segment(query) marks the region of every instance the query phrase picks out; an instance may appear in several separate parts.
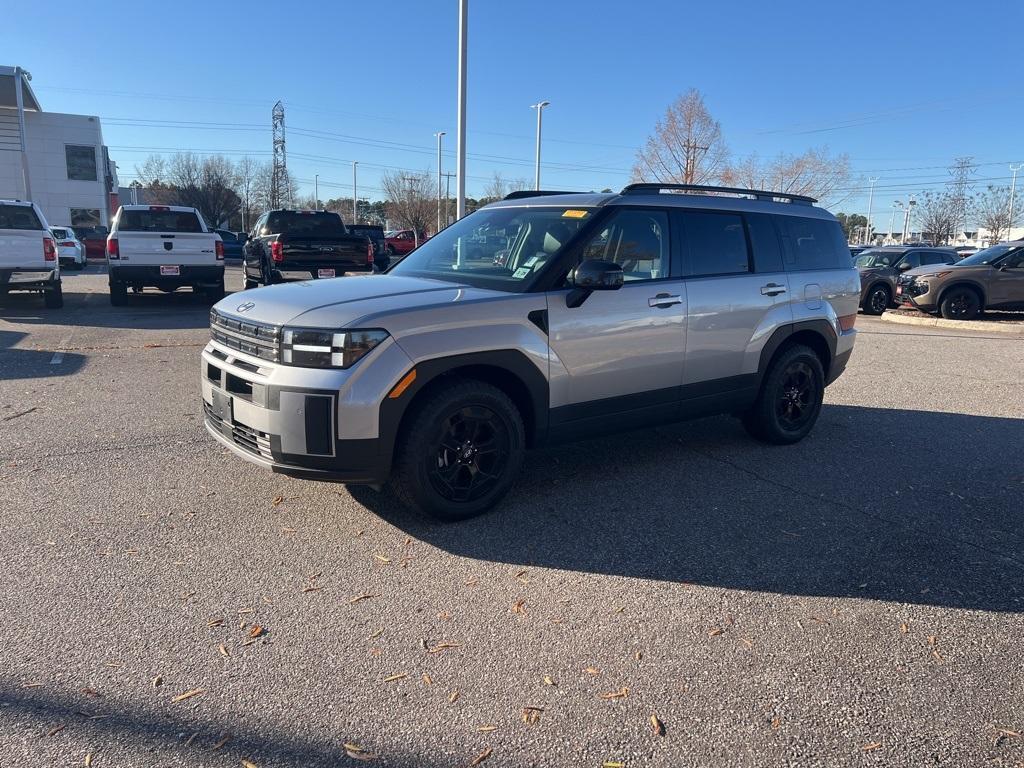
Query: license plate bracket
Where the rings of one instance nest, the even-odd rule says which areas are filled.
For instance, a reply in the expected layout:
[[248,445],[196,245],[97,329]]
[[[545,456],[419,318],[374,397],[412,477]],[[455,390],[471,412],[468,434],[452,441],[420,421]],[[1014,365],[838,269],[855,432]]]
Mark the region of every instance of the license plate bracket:
[[174,265],[161,265],[159,269],[160,269],[160,276],[180,276],[180,266]]
[[336,275],[336,270],[332,268],[321,268],[317,270],[317,275],[318,279],[325,279],[334,278]]
[[233,419],[232,396],[214,389],[212,392],[212,412],[227,426],[231,426]]

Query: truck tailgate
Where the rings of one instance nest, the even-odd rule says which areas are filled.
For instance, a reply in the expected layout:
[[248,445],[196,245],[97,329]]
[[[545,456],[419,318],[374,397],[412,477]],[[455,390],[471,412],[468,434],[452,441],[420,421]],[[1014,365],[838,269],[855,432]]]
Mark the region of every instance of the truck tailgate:
[[286,239],[283,244],[284,267],[306,265],[320,267],[333,267],[340,271],[353,267],[366,268],[368,256],[368,239],[354,238],[325,240],[309,239]]
[[54,262],[47,263],[44,259],[43,240],[43,232],[39,230],[24,230],[0,229],[0,269],[32,269],[41,270],[54,268]]
[[119,232],[117,237],[121,261],[141,265],[215,265],[219,263],[216,258],[216,235],[208,233],[195,233]]

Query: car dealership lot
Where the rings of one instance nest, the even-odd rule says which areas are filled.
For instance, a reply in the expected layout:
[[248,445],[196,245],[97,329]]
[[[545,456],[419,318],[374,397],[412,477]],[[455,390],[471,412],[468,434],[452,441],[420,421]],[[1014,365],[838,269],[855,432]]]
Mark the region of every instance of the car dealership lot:
[[[719,418],[532,453],[516,488],[496,513],[452,526],[411,519],[389,495],[275,476],[228,455],[202,429],[198,360],[206,340],[208,305],[189,294],[145,294],[116,309],[108,304],[105,277],[94,267],[64,276],[65,310],[46,311],[33,296],[8,296],[0,306],[0,472],[5,499],[4,588],[0,593],[6,640],[0,647],[0,752],[18,765],[117,765],[355,765],[347,742],[395,766],[491,765],[920,764],[1019,765],[1024,758],[1024,537],[1021,533],[1024,337],[890,325],[861,316],[856,351],[810,438],[790,448],[752,443],[735,420]],[[238,270],[229,267],[228,288],[239,285]]]

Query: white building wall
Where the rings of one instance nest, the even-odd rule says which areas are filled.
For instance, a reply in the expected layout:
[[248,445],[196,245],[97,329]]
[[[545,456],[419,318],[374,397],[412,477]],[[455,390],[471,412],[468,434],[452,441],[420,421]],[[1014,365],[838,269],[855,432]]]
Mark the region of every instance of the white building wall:
[[[27,150],[33,200],[42,208],[50,226],[71,225],[71,208],[97,209],[103,226],[109,226],[107,211],[108,200],[105,188],[102,134],[99,117],[48,112],[25,111]],[[20,152],[4,151],[0,153],[0,198],[25,198],[23,182]],[[65,148],[68,144],[80,146],[91,146],[95,152],[97,176],[95,181],[69,180]]]

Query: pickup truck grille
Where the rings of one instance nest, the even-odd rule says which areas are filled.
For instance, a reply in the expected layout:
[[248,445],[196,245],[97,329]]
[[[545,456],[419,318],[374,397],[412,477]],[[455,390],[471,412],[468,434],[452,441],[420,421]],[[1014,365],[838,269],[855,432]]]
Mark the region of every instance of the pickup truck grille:
[[273,325],[234,318],[211,309],[210,316],[211,338],[224,346],[276,363],[280,360],[280,328]]

